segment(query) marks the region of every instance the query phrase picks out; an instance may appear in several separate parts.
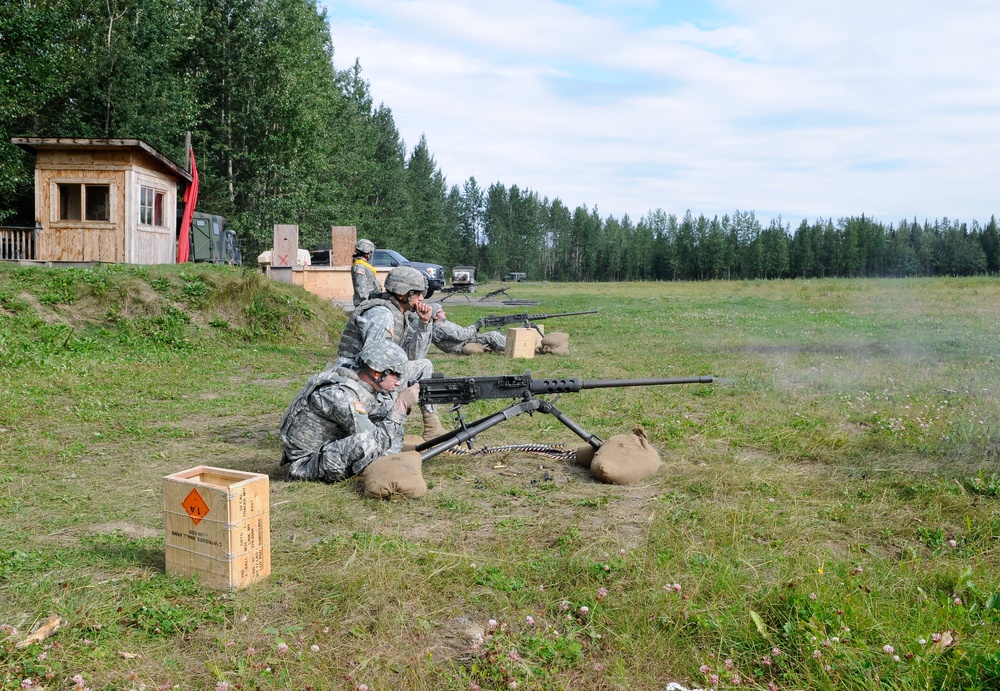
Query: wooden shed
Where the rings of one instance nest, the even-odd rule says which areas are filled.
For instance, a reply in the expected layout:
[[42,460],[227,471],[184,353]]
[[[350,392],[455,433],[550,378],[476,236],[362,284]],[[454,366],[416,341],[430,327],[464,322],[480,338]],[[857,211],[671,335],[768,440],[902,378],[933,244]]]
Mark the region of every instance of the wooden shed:
[[36,220],[35,259],[40,261],[109,262],[140,264],[176,263],[178,185],[188,185],[192,179],[190,173],[140,139],[14,138],[11,143],[35,154],[35,216]]

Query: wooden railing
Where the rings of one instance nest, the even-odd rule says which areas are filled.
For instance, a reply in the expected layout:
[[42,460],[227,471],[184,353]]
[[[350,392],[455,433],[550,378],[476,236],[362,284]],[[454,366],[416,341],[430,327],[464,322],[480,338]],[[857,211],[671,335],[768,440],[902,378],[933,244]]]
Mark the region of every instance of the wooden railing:
[[24,227],[10,227],[0,226],[0,260],[36,259],[36,229]]

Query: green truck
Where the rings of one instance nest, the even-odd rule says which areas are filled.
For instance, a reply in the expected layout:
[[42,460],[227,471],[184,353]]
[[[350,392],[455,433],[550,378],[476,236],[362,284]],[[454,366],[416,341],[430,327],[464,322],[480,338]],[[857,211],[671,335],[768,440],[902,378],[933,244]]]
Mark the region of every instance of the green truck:
[[225,217],[198,212],[194,212],[190,230],[190,262],[205,262],[222,263],[234,265],[242,265],[241,249],[235,232],[227,229]]

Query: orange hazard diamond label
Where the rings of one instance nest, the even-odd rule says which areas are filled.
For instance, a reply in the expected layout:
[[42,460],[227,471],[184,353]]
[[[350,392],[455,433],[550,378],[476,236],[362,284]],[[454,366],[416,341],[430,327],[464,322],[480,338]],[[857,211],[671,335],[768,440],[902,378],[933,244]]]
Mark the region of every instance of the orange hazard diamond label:
[[198,525],[203,518],[211,511],[195,487],[188,495],[181,504],[195,525]]

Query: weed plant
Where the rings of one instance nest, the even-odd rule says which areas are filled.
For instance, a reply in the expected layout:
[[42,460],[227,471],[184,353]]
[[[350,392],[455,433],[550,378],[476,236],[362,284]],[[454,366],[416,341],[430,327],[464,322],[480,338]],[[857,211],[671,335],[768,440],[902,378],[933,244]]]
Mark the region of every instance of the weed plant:
[[[609,284],[518,284],[515,297],[539,300],[538,312],[600,310],[599,314],[546,321],[546,329],[571,333],[570,354],[526,360],[431,353],[437,369],[453,376],[534,371],[536,375],[598,379],[715,374],[713,385],[591,390],[560,398],[559,408],[602,439],[642,424],[665,462],[660,474],[634,487],[602,486],[574,464],[510,451],[485,457],[441,455],[423,465],[430,494],[406,503],[363,499],[357,479],[333,485],[284,482],[276,430],[285,407],[308,376],[332,360],[345,315],[306,292],[237,270],[210,266],[53,269],[0,266],[0,593],[0,689],[664,689],[669,682],[715,689],[992,689],[1000,686],[1000,465],[1000,349],[1000,283],[996,278]],[[165,574],[161,477],[202,463],[270,475],[272,575],[248,588],[227,593]],[[574,447],[580,442],[553,417],[521,416],[481,435],[480,445],[538,442]],[[449,298],[449,318],[460,323],[508,310]],[[17,644],[55,614],[63,626],[49,639],[22,647]],[[469,405],[470,420],[495,411],[503,402]]]

